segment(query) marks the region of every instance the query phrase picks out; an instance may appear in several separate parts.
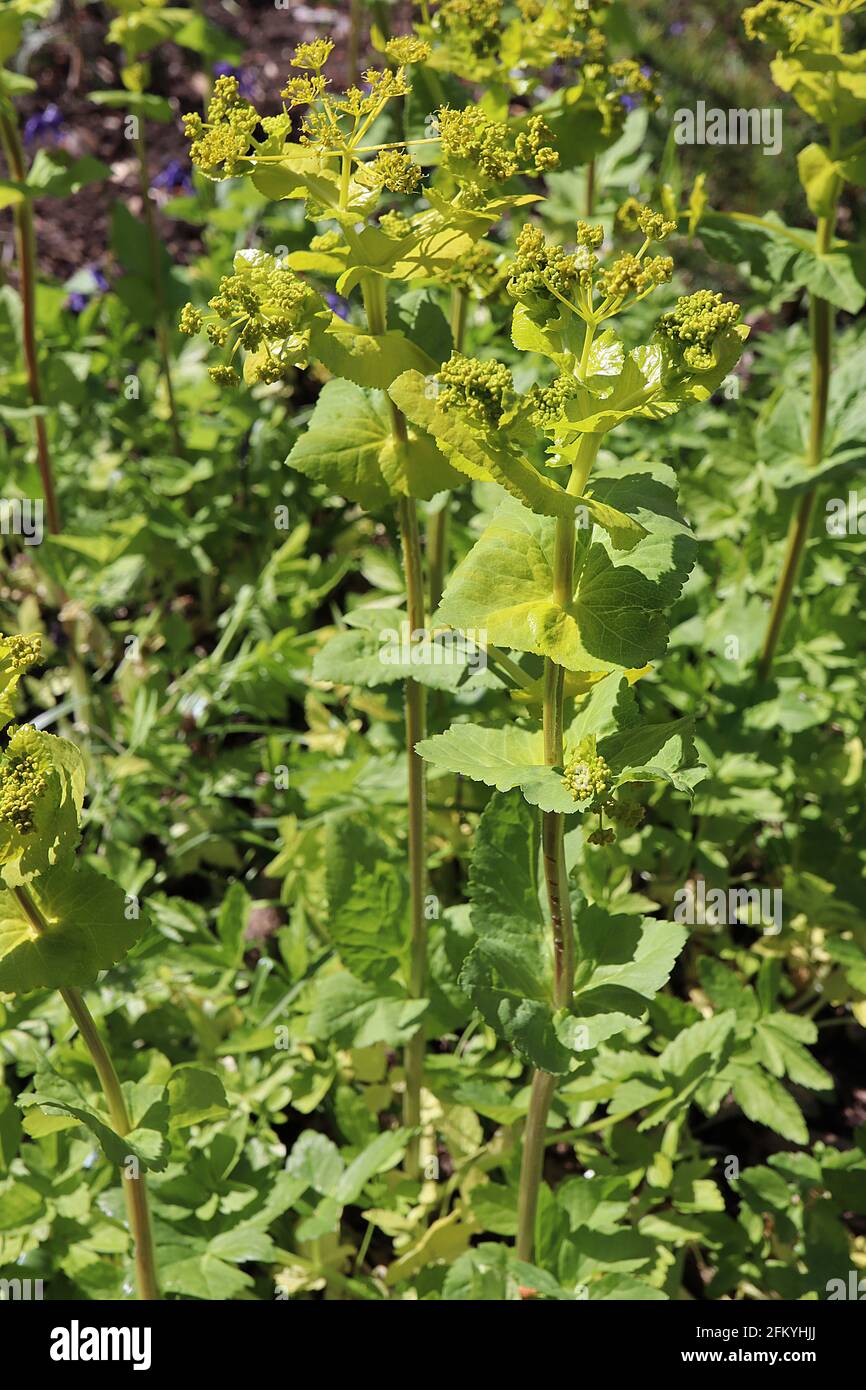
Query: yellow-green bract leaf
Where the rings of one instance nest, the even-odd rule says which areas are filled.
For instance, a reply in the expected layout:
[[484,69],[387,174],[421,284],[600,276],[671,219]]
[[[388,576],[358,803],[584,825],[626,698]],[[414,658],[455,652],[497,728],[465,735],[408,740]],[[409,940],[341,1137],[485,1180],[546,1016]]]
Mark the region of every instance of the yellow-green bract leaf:
[[83,865],[72,867],[51,867],[26,886],[43,924],[37,929],[15,892],[0,890],[0,992],[21,993],[39,988],[86,987],[92,984],[98,973],[121,960],[141,936],[147,921],[136,905],[133,916],[122,889],[93,869]]
[[479,940],[464,963],[459,981],[489,1025],[532,1065],[556,1074],[569,1070],[572,1054],[585,1052],[644,1017],[649,1002],[666,981],[687,934],[674,924],[610,913],[578,903],[575,924],[575,992],[569,1009],[553,1010],[553,940],[539,896],[539,815],[520,798],[495,794],[485,809],[477,830],[470,875],[471,921]]
[[835,194],[840,175],[840,167],[820,145],[812,143],[801,150],[797,157],[799,176],[805,191],[810,209],[817,217],[828,215],[835,203]]
[[334,314],[329,317],[317,316],[312,325],[310,340],[311,351],[333,374],[363,387],[385,390],[409,366],[423,373],[433,372],[437,366],[421,349],[398,330],[388,330],[380,335],[371,335]]
[[8,885],[15,886],[52,865],[71,861],[80,838],[79,817],[84,795],[84,766],[79,750],[70,742],[25,724],[14,731],[0,763],[0,862],[3,878]]
[[398,281],[416,281],[420,283],[439,280],[456,261],[471,249],[476,237],[457,228],[436,226],[430,230],[417,226],[409,235],[396,239],[373,227],[366,228],[353,239],[352,262],[335,285],[339,294],[347,295],[370,271]]
[[572,672],[595,672],[640,667],[663,654],[668,632],[663,610],[678,592],[693,560],[693,550],[675,535],[648,535],[627,552],[615,552],[607,541],[578,535],[575,596],[566,608],[553,599],[554,520],[534,515],[510,500],[503,502],[481,537],[450,578],[434,622],[477,632],[482,642],[549,657]]
[[507,432],[497,435],[479,433],[453,412],[445,412],[437,404],[435,391],[431,390],[429,381],[417,371],[406,371],[390,387],[389,394],[406,416],[434,436],[448,459],[457,468],[476,480],[497,482],[526,507],[544,516],[573,516],[579,502],[556,483],[546,478],[525,458],[521,449],[508,439]]
[[334,380],[324,385],[306,432],[297,440],[286,462],[307,476],[371,511],[391,506],[394,496],[400,493],[427,499],[458,481],[460,476],[451,469],[428,437],[411,434],[408,447],[402,445],[394,435],[385,396],[367,392],[347,380]]
[[16,636],[5,636],[0,633],[0,728],[4,727],[14,716],[14,698],[19,682],[29,666],[35,663],[39,655],[39,634],[31,634],[26,637]]

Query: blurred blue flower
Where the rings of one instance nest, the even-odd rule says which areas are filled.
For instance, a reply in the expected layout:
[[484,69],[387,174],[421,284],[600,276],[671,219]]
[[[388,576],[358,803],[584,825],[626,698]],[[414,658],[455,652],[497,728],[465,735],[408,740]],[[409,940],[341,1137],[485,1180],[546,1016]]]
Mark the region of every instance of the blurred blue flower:
[[56,143],[61,139],[64,133],[64,118],[59,108],[51,102],[44,110],[29,117],[25,123],[23,130],[23,137],[25,145],[30,145],[40,138],[45,138]]
[[625,110],[628,112],[635,110],[640,104],[640,98],[635,95],[625,93],[620,95],[620,101]]
[[193,190],[191,168],[183,161],[179,159],[171,159],[161,171],[154,176],[151,182],[151,188],[165,190],[173,194],[191,194]]
[[325,292],[324,298],[333,313],[344,319],[348,319],[349,306],[347,301],[340,296],[332,292]]
[[671,36],[681,36],[686,30],[686,24],[682,21],[675,21],[668,27],[668,34]]
[[109,283],[102,270],[97,266],[88,266],[76,274],[72,282],[77,285],[76,289],[69,293],[66,303],[66,309],[75,314],[81,314],[94,296],[108,291]]
[[225,61],[220,61],[213,64],[213,72],[215,77],[224,76],[235,76],[238,81],[238,89],[241,96],[251,101],[254,91],[254,84],[252,76],[248,70],[237,67]]

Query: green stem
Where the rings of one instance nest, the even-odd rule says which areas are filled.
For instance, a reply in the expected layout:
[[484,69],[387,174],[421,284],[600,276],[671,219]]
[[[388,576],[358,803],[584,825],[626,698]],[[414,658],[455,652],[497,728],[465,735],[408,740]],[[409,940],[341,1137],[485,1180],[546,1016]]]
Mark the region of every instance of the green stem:
[[[758,678],[765,681],[770,673],[791,597],[795,588],[805,548],[809,537],[817,490],[813,486],[803,494],[790,522],[782,568],[772,602],[767,631],[758,664]],[[808,464],[814,470],[820,465],[823,455],[829,393],[835,311],[826,300],[814,296],[810,304],[811,362],[811,408]],[[836,208],[828,216],[818,219],[817,248],[820,254],[826,253],[832,242]]]
[[144,135],[139,126],[139,133],[134,142],[138,156],[140,189],[143,206],[154,295],[155,313],[155,331],[169,407],[170,425],[173,447],[177,454],[183,454],[183,447],[172,380],[167,309],[164,292],[160,259],[160,243],[156,223],[154,205],[150,195],[148,160]]
[[[444,503],[427,518],[426,548],[429,582],[429,603],[431,614],[438,607],[442,596],[448,563],[448,536],[450,512],[450,495],[446,495]],[[452,292],[450,322],[454,351],[462,351],[464,342],[468,307],[468,294],[459,286],[455,286]]]
[[[425,765],[414,747],[425,737],[426,717],[425,688],[412,679],[405,682],[405,724],[408,767],[408,835],[410,898],[410,942],[408,992],[410,998],[423,998],[426,981],[427,927],[425,912],[426,866],[426,808]],[[400,496],[397,511],[407,595],[409,634],[425,629],[425,606],[420,537],[415,499]],[[408,1128],[418,1129],[421,1121],[421,1092],[423,1080],[425,1036],[423,1024],[406,1045],[404,1060],[405,1069],[404,1122]],[[370,275],[365,278],[362,288],[369,329],[377,337],[386,331],[385,285],[381,277]],[[408,446],[408,430],[405,418],[389,397],[392,433],[399,448]],[[407,1146],[406,1175],[415,1178],[420,1175],[421,1133],[416,1133]]]
[[[573,924],[564,851],[564,817],[559,812],[542,813],[542,857],[553,941],[554,974],[552,1003],[555,1009],[568,1008],[572,1002],[575,966]],[[547,1118],[556,1087],[556,1077],[539,1070],[533,1074],[530,1103],[525,1130],[519,1188],[517,1252],[519,1259],[532,1260],[535,1220],[542,1171]],[[543,719],[544,756],[547,766],[562,766],[564,754],[564,668],[546,657],[544,667]],[[553,598],[565,610],[572,604],[574,583],[575,522],[573,517],[557,518],[554,549]],[[581,496],[603,436],[586,434],[582,440],[567,488],[571,496]]]
[[[113,1129],[123,1138],[133,1129],[126,1106],[119,1080],[111,1057],[80,991],[74,988],[61,988],[59,992],[64,1000],[90,1054],[104,1095]],[[148,1206],[145,1176],[132,1177],[122,1170],[121,1175],[130,1229],[134,1244],[137,1288],[139,1301],[159,1301],[155,1258]],[[26,885],[13,890],[37,933],[44,933],[49,926]]]
[[[35,312],[36,258],[35,231],[32,199],[28,195],[14,206],[14,218],[22,311],[23,353],[30,397],[34,407],[41,407],[43,399],[37,349]],[[60,513],[55,490],[52,464],[44,415],[36,413],[34,420],[38,467],[46,508],[49,532],[57,535],[61,529]],[[0,138],[12,178],[23,185],[26,178],[24,154],[16,122],[13,117],[0,112]]]

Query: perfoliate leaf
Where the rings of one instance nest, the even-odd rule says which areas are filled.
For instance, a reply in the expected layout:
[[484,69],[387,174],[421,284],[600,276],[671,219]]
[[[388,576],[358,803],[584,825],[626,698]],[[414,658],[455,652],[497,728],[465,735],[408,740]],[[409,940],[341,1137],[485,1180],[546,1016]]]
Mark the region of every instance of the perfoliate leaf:
[[524,447],[518,441],[509,439],[508,429],[495,434],[472,428],[466,420],[453,411],[444,412],[437,403],[435,385],[417,371],[406,371],[393,382],[388,393],[407,417],[434,437],[448,460],[457,469],[476,480],[497,482],[526,508],[545,516],[574,516],[579,501],[541,473],[526,458]]
[[427,498],[460,482],[460,475],[451,469],[428,437],[411,434],[408,446],[403,447],[393,433],[386,398],[345,380],[333,380],[323,387],[309,424],[292,449],[287,462],[314,481],[324,483],[336,493],[373,511],[391,507],[397,494]]
[[0,890],[0,992],[21,993],[40,988],[87,987],[93,983],[98,973],[121,960],[143,933],[147,923],[144,913],[128,917],[126,894],[114,883],[88,866],[51,866],[26,885],[43,925],[37,929],[18,896],[11,890]]
[[495,795],[479,821],[470,877],[471,919],[478,938],[461,971],[460,983],[490,1026],[531,1065],[555,1074],[568,1071],[572,1053],[581,1053],[641,1020],[653,995],[663,986],[686,937],[683,929],[671,923],[608,914],[602,907],[578,905],[575,929],[576,967],[574,1000],[570,1008],[557,1010],[553,1006],[553,959],[551,933],[539,897],[539,816],[520,798]]
[[[617,551],[602,531],[590,539],[578,532],[574,601],[565,609],[553,597],[554,521],[535,515],[511,501],[503,502],[479,540],[451,576],[434,621],[486,634],[487,643],[549,657],[570,671],[591,673],[642,667],[663,653],[668,638],[663,610],[675,598],[692,562],[693,547],[682,524],[663,519],[660,535],[649,534],[626,552]],[[600,500],[621,500],[612,487],[600,483],[595,488]]]
[[21,884],[32,875],[55,865],[71,863],[80,837],[79,818],[84,792],[84,764],[77,747],[65,740],[25,724],[14,730],[0,762],[0,862],[3,880],[11,887]]
[[168,1145],[165,1136],[169,1117],[164,1088],[145,1081],[124,1083],[122,1089],[132,1128],[126,1135],[120,1135],[114,1128],[106,1115],[92,1106],[74,1082],[61,1075],[47,1063],[37,1071],[34,1080],[34,1091],[22,1097],[20,1103],[28,1107],[36,1106],[46,1115],[68,1116],[82,1124],[93,1133],[108,1160],[118,1166],[123,1166],[131,1155],[137,1158],[143,1169],[158,1172],[167,1167]]

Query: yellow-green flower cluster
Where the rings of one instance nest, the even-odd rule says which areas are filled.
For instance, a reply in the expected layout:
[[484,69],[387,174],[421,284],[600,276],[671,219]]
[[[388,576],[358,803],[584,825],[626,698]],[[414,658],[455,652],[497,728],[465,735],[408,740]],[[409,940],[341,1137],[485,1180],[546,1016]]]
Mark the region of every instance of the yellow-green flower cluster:
[[239,348],[259,353],[254,379],[267,382],[281,380],[298,361],[308,343],[313,318],[322,308],[322,301],[315,291],[289,269],[278,264],[273,257],[261,252],[238,254],[235,260],[235,273],[221,278],[217,294],[209,300],[210,315],[204,315],[190,303],[185,306],[180,315],[180,330],[193,335],[204,327],[211,344],[220,348],[229,348],[229,360],[208,369],[212,380],[221,385],[238,385],[240,378],[232,362]]
[[580,264],[576,255],[567,253],[562,247],[546,242],[541,228],[526,223],[517,237],[517,253],[507,285],[508,292],[516,299],[528,304],[549,302],[552,293],[568,300],[578,284],[589,285],[596,257],[585,247],[579,248],[585,253]]
[[195,113],[188,113],[183,119],[185,136],[191,140],[190,154],[191,162],[207,174],[219,169],[226,176],[232,176],[250,152],[253,134],[260,121],[258,113],[252,105],[240,95],[237,78],[230,76],[217,77],[205,120]]
[[388,236],[397,240],[409,235],[412,229],[410,220],[398,211],[392,209],[384,211],[379,218],[378,227]]
[[577,383],[573,375],[562,375],[546,386],[533,386],[527,394],[527,401],[535,421],[542,430],[548,429],[561,418],[567,401],[575,394]]
[[406,66],[418,64],[426,61],[430,56],[430,44],[412,35],[392,37],[386,44],[385,49],[386,55],[400,66]]
[[492,293],[500,277],[494,248],[488,241],[481,239],[472,244],[471,248],[452,262],[443,274],[443,281],[482,298]]
[[673,259],[667,256],[657,256],[646,259],[624,251],[611,264],[600,271],[596,279],[596,285],[603,298],[615,301],[624,300],[630,296],[641,296],[654,288],[671,280],[673,275]]
[[701,290],[687,296],[681,296],[673,309],[660,317],[657,330],[661,336],[684,347],[683,358],[687,366],[696,371],[707,370],[716,365],[712,349],[713,343],[719,334],[734,327],[739,321],[741,314],[740,305],[724,300],[720,292]]
[[16,731],[13,726],[10,730],[10,746],[0,768],[0,822],[9,825],[21,836],[32,830],[36,806],[46,787],[46,775],[32,754],[14,748],[14,740]]
[[11,635],[7,637],[0,637],[0,678],[11,673],[17,675],[38,660],[41,653],[41,637],[37,632],[29,635]]
[[394,193],[411,194],[417,191],[421,183],[423,172],[420,166],[415,163],[407,152],[395,148],[378,152],[376,159],[360,166],[357,175],[358,181],[371,188],[386,189]]
[[557,153],[550,143],[553,136],[540,116],[531,117],[525,130],[515,135],[505,123],[493,120],[477,107],[454,109],[444,105],[437,113],[437,124],[444,166],[459,180],[468,180],[482,187],[504,183],[519,173],[539,175],[556,167],[559,161]]
[[494,360],[481,361],[469,358],[458,352],[453,352],[450,359],[439,369],[437,402],[444,411],[456,410],[465,415],[477,426],[484,429],[497,429],[504,415],[514,408],[516,397],[511,373],[504,365]]
[[503,0],[442,0],[434,17],[433,28],[443,34],[468,54],[478,58],[495,57],[499,44],[500,36],[499,29]]
[[779,51],[792,51],[810,38],[817,39],[829,34],[830,26],[826,17],[806,11],[801,5],[784,0],[761,0],[758,4],[745,10],[742,17],[747,37],[767,44]]
[[595,739],[590,737],[581,741],[566,760],[562,779],[565,786],[575,801],[593,801],[606,795],[609,789],[612,775],[609,767],[604,758],[595,751]]

